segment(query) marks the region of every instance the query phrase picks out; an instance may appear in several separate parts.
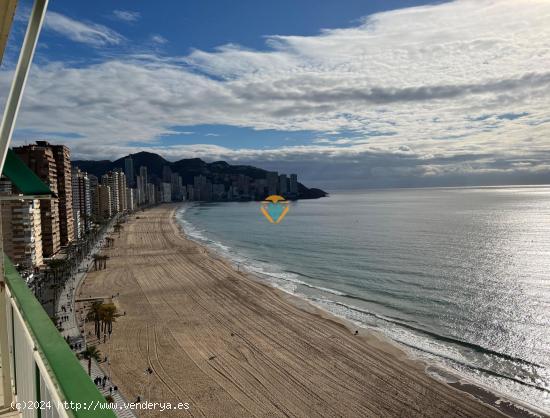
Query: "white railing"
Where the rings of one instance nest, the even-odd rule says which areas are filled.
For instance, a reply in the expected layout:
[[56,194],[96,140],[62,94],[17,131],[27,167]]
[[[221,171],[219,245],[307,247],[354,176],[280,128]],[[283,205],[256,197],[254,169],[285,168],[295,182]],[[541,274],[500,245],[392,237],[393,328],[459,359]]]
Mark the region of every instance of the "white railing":
[[6,316],[8,347],[8,353],[10,361],[12,392],[13,396],[11,406],[21,412],[23,418],[32,418],[36,417],[47,418],[67,417],[71,416],[63,406],[63,401],[58,393],[59,389],[50,376],[48,369],[23,318],[15,299],[6,286],[5,296],[6,300]]
[[2,365],[2,381],[4,407],[9,407],[20,412],[24,418],[60,417],[65,418],[97,417],[114,418],[114,412],[109,408],[105,398],[93,383],[53,323],[21,277],[9,259],[4,257],[4,282],[0,292],[0,358]]

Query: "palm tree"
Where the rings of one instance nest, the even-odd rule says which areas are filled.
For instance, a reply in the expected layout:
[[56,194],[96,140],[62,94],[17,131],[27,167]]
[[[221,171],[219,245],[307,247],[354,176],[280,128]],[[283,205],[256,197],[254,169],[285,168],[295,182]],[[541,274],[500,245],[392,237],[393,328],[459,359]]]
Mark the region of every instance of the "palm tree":
[[106,255],[102,255],[104,256],[101,256],[101,258],[103,265],[103,269],[106,269],[106,262],[109,258],[110,257]]
[[99,340],[100,338],[100,333],[101,309],[102,303],[98,301],[94,301],[96,302],[93,302],[89,312],[88,312],[87,316],[87,320],[90,321],[94,321],[95,328],[94,330],[96,335]]
[[119,237],[120,235],[121,229],[123,229],[123,227],[121,223],[120,222],[114,225],[114,232],[118,233]]
[[100,360],[100,353],[98,349],[94,346],[88,346],[82,353],[83,357],[88,360],[88,373],[90,377],[91,375],[91,369],[92,359],[96,360],[98,363]]
[[98,270],[98,264],[100,265],[101,256],[97,254],[95,254],[93,255],[94,267],[94,271]]
[[57,292],[60,287],[59,279],[61,274],[64,273],[64,269],[66,268],[66,264],[65,260],[59,259],[52,259],[48,264],[49,271],[52,273],[53,279],[53,283],[50,284],[50,286],[53,291],[53,311],[55,312],[56,301],[57,297]]
[[100,316],[103,323],[103,333],[107,332],[110,335],[112,332],[112,324],[115,319],[115,316],[117,311],[116,306],[112,303],[107,304],[102,304],[100,308]]

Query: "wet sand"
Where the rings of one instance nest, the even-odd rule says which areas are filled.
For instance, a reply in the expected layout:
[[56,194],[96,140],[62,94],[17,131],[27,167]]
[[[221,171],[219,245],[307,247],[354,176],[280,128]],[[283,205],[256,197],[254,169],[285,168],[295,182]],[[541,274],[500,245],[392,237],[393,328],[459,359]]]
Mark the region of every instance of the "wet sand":
[[[134,401],[138,395],[153,402],[188,402],[191,408],[186,411],[148,411],[140,416],[265,417],[497,417],[503,414],[466,393],[431,378],[424,371],[424,364],[410,360],[402,351],[375,335],[364,330],[357,336],[339,320],[292,296],[263,284],[233,269],[227,262],[211,255],[203,247],[183,237],[174,218],[175,205],[163,205],[132,216],[119,234],[114,234],[114,247],[104,251],[108,256],[107,269],[90,273],[80,289],[81,298],[121,294],[113,299],[122,315],[114,322],[112,338],[98,345],[103,355],[109,355],[112,380],[129,401]],[[144,371],[149,367],[154,371],[149,377]]]

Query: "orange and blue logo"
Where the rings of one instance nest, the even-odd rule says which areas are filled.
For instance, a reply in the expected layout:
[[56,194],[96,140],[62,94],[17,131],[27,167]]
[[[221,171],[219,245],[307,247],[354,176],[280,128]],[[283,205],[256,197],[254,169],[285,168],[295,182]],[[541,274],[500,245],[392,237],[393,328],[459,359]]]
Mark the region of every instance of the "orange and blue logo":
[[261,204],[261,211],[270,223],[277,224],[281,222],[289,211],[289,202],[281,196],[277,195],[269,195]]

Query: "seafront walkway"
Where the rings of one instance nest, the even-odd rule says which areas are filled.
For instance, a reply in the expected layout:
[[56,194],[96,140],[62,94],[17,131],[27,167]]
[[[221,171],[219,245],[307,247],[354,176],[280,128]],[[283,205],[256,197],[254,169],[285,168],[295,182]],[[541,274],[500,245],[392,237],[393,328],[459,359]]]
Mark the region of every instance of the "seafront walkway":
[[[86,350],[86,337],[84,333],[84,326],[85,312],[77,312],[75,306],[76,298],[76,294],[81,284],[84,280],[93,264],[93,257],[100,252],[107,236],[113,232],[113,225],[119,218],[113,218],[107,227],[99,238],[87,257],[84,258],[78,267],[76,274],[67,281],[61,292],[57,301],[56,310],[56,314],[57,318],[65,318],[61,323],[61,334],[66,340],[68,336],[68,344],[74,347],[74,352],[78,353]],[[104,396],[111,395],[115,403],[122,406],[126,401],[119,391],[110,393],[109,388],[112,384],[110,381],[104,390],[101,386],[100,391]],[[92,362],[92,380],[99,376],[103,378],[106,374],[94,359]],[[114,411],[117,416],[121,418],[134,418],[137,416],[130,410],[121,409]],[[86,372],[88,367],[87,360],[79,360]]]
[[59,318],[65,317],[67,319],[61,322],[62,328],[61,334],[65,338],[69,337],[69,343],[73,345],[80,344],[81,348],[75,351],[79,352],[85,349],[85,338],[81,331],[81,326],[83,326],[83,319],[79,313],[75,311],[75,295],[81,283],[82,283],[93,263],[93,256],[99,253],[105,242],[105,237],[113,231],[113,224],[119,218],[113,218],[107,227],[99,238],[87,257],[84,258],[78,267],[76,274],[66,282],[58,298],[56,308],[56,316]]
[[[124,398],[119,391],[109,390],[110,387],[115,387],[111,381],[108,381],[105,386],[98,386],[98,388],[104,396],[111,396],[113,400],[111,401],[116,404],[117,404],[120,409],[114,410],[115,414],[120,418],[136,418],[136,416],[131,409],[124,409],[124,405],[127,405],[128,403]],[[102,378],[107,375],[104,372],[95,360],[92,360],[91,375],[91,379],[92,381],[97,378]],[[88,360],[82,359],[80,361],[83,367],[87,373],[88,367]]]

